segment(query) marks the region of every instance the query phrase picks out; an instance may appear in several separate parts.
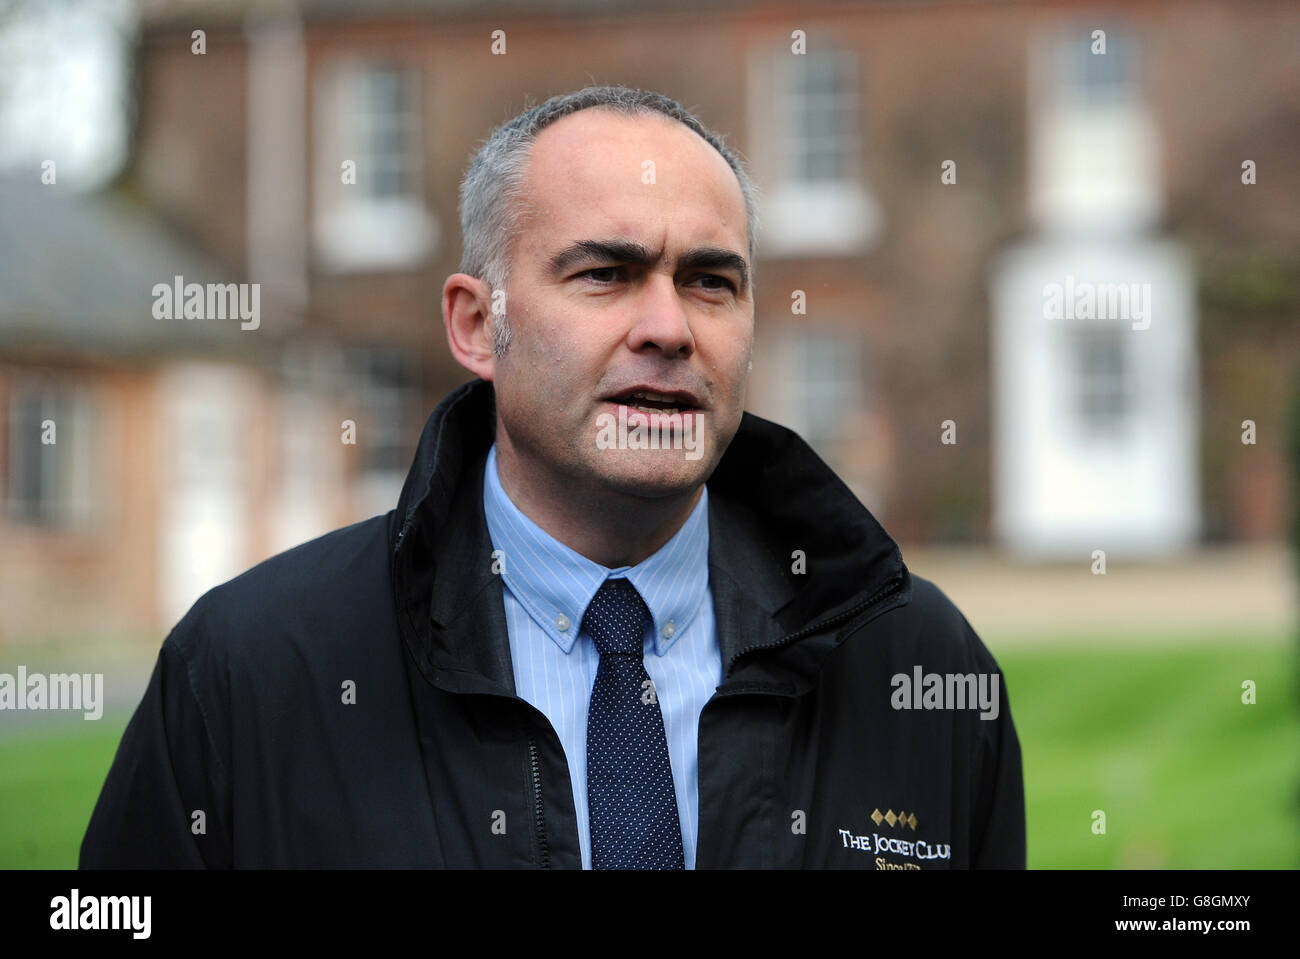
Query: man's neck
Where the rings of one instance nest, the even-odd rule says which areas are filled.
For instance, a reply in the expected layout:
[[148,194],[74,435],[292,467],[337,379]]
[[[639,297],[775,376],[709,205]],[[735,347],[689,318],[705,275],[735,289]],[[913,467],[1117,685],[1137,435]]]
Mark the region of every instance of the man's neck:
[[498,443],[496,460],[501,487],[518,509],[551,537],[583,556],[607,568],[633,567],[658,551],[682,527],[698,503],[703,491],[703,484],[679,495],[649,498],[574,483],[573,479],[550,475],[546,470],[523,468],[511,450]]

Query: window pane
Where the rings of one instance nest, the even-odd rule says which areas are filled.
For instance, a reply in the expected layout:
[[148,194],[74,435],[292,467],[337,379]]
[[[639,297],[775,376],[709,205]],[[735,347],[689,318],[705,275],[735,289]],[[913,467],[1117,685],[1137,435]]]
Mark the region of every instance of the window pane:
[[[6,512],[14,519],[34,523],[67,525],[82,522],[91,517],[96,485],[90,472],[95,468],[94,457],[93,408],[88,398],[78,396],[75,384],[39,382],[20,383],[11,394],[9,406],[9,436],[5,483]],[[49,420],[53,423],[53,443],[43,442]]]
[[1093,53],[1093,40],[1086,31],[1081,36],[1061,43],[1057,48],[1057,56],[1060,62],[1062,91],[1065,97],[1076,101],[1098,103],[1116,100],[1128,96],[1134,81],[1134,47],[1129,37],[1108,30],[1105,53]]
[[358,157],[358,180],[363,196],[376,199],[407,196],[418,188],[420,160],[419,151],[419,120],[416,101],[417,72],[384,65],[371,65],[348,74],[346,82],[356,93],[341,95],[340,104],[356,103],[355,110],[345,110],[341,118],[352,153]]
[[363,472],[407,471],[423,423],[424,411],[419,386],[419,370],[405,353],[387,348],[354,350],[347,361],[352,372],[354,394],[359,408],[358,427],[358,448]]
[[793,366],[791,373],[790,392],[792,403],[792,426],[832,466],[836,465],[837,447],[847,408],[856,404],[860,389],[860,341],[853,337],[836,333],[814,331],[800,336],[792,342]]
[[1122,430],[1133,406],[1133,378],[1124,329],[1109,327],[1078,330],[1072,338],[1075,375],[1075,406],[1081,426],[1088,432],[1095,434],[1115,434]]
[[786,118],[782,128],[790,133],[777,148],[788,157],[785,168],[796,180],[815,182],[850,177],[856,166],[856,152],[859,148],[854,63],[849,54],[823,53],[797,57],[787,73],[787,88],[777,101]]

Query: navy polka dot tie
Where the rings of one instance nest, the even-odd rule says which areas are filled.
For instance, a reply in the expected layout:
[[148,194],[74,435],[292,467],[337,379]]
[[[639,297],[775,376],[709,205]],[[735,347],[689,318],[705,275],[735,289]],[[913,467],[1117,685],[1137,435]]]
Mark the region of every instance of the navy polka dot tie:
[[594,869],[685,869],[682,837],[663,719],[655,692],[643,662],[643,642],[651,614],[634,586],[624,578],[606,580],[588,607],[583,620],[583,631],[593,639],[600,656],[588,712],[587,779],[592,865]]

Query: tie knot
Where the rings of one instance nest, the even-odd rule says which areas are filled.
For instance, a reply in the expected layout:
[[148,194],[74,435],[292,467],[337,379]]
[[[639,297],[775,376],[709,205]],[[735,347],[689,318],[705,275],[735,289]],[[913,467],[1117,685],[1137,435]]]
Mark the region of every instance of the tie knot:
[[583,628],[592,638],[601,656],[611,654],[642,656],[646,623],[651,617],[648,608],[633,584],[624,578],[605,580],[588,607],[583,620]]

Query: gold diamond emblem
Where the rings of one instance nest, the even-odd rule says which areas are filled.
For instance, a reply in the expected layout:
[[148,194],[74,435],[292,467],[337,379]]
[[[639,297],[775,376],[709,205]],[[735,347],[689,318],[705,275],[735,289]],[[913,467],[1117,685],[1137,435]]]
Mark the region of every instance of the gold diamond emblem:
[[885,818],[876,807],[870,817],[877,826],[879,826],[880,822]]
[[890,808],[884,818],[892,828],[898,820],[898,816]]
[[915,831],[917,827],[917,820],[914,812],[908,816],[908,824],[911,829]]

